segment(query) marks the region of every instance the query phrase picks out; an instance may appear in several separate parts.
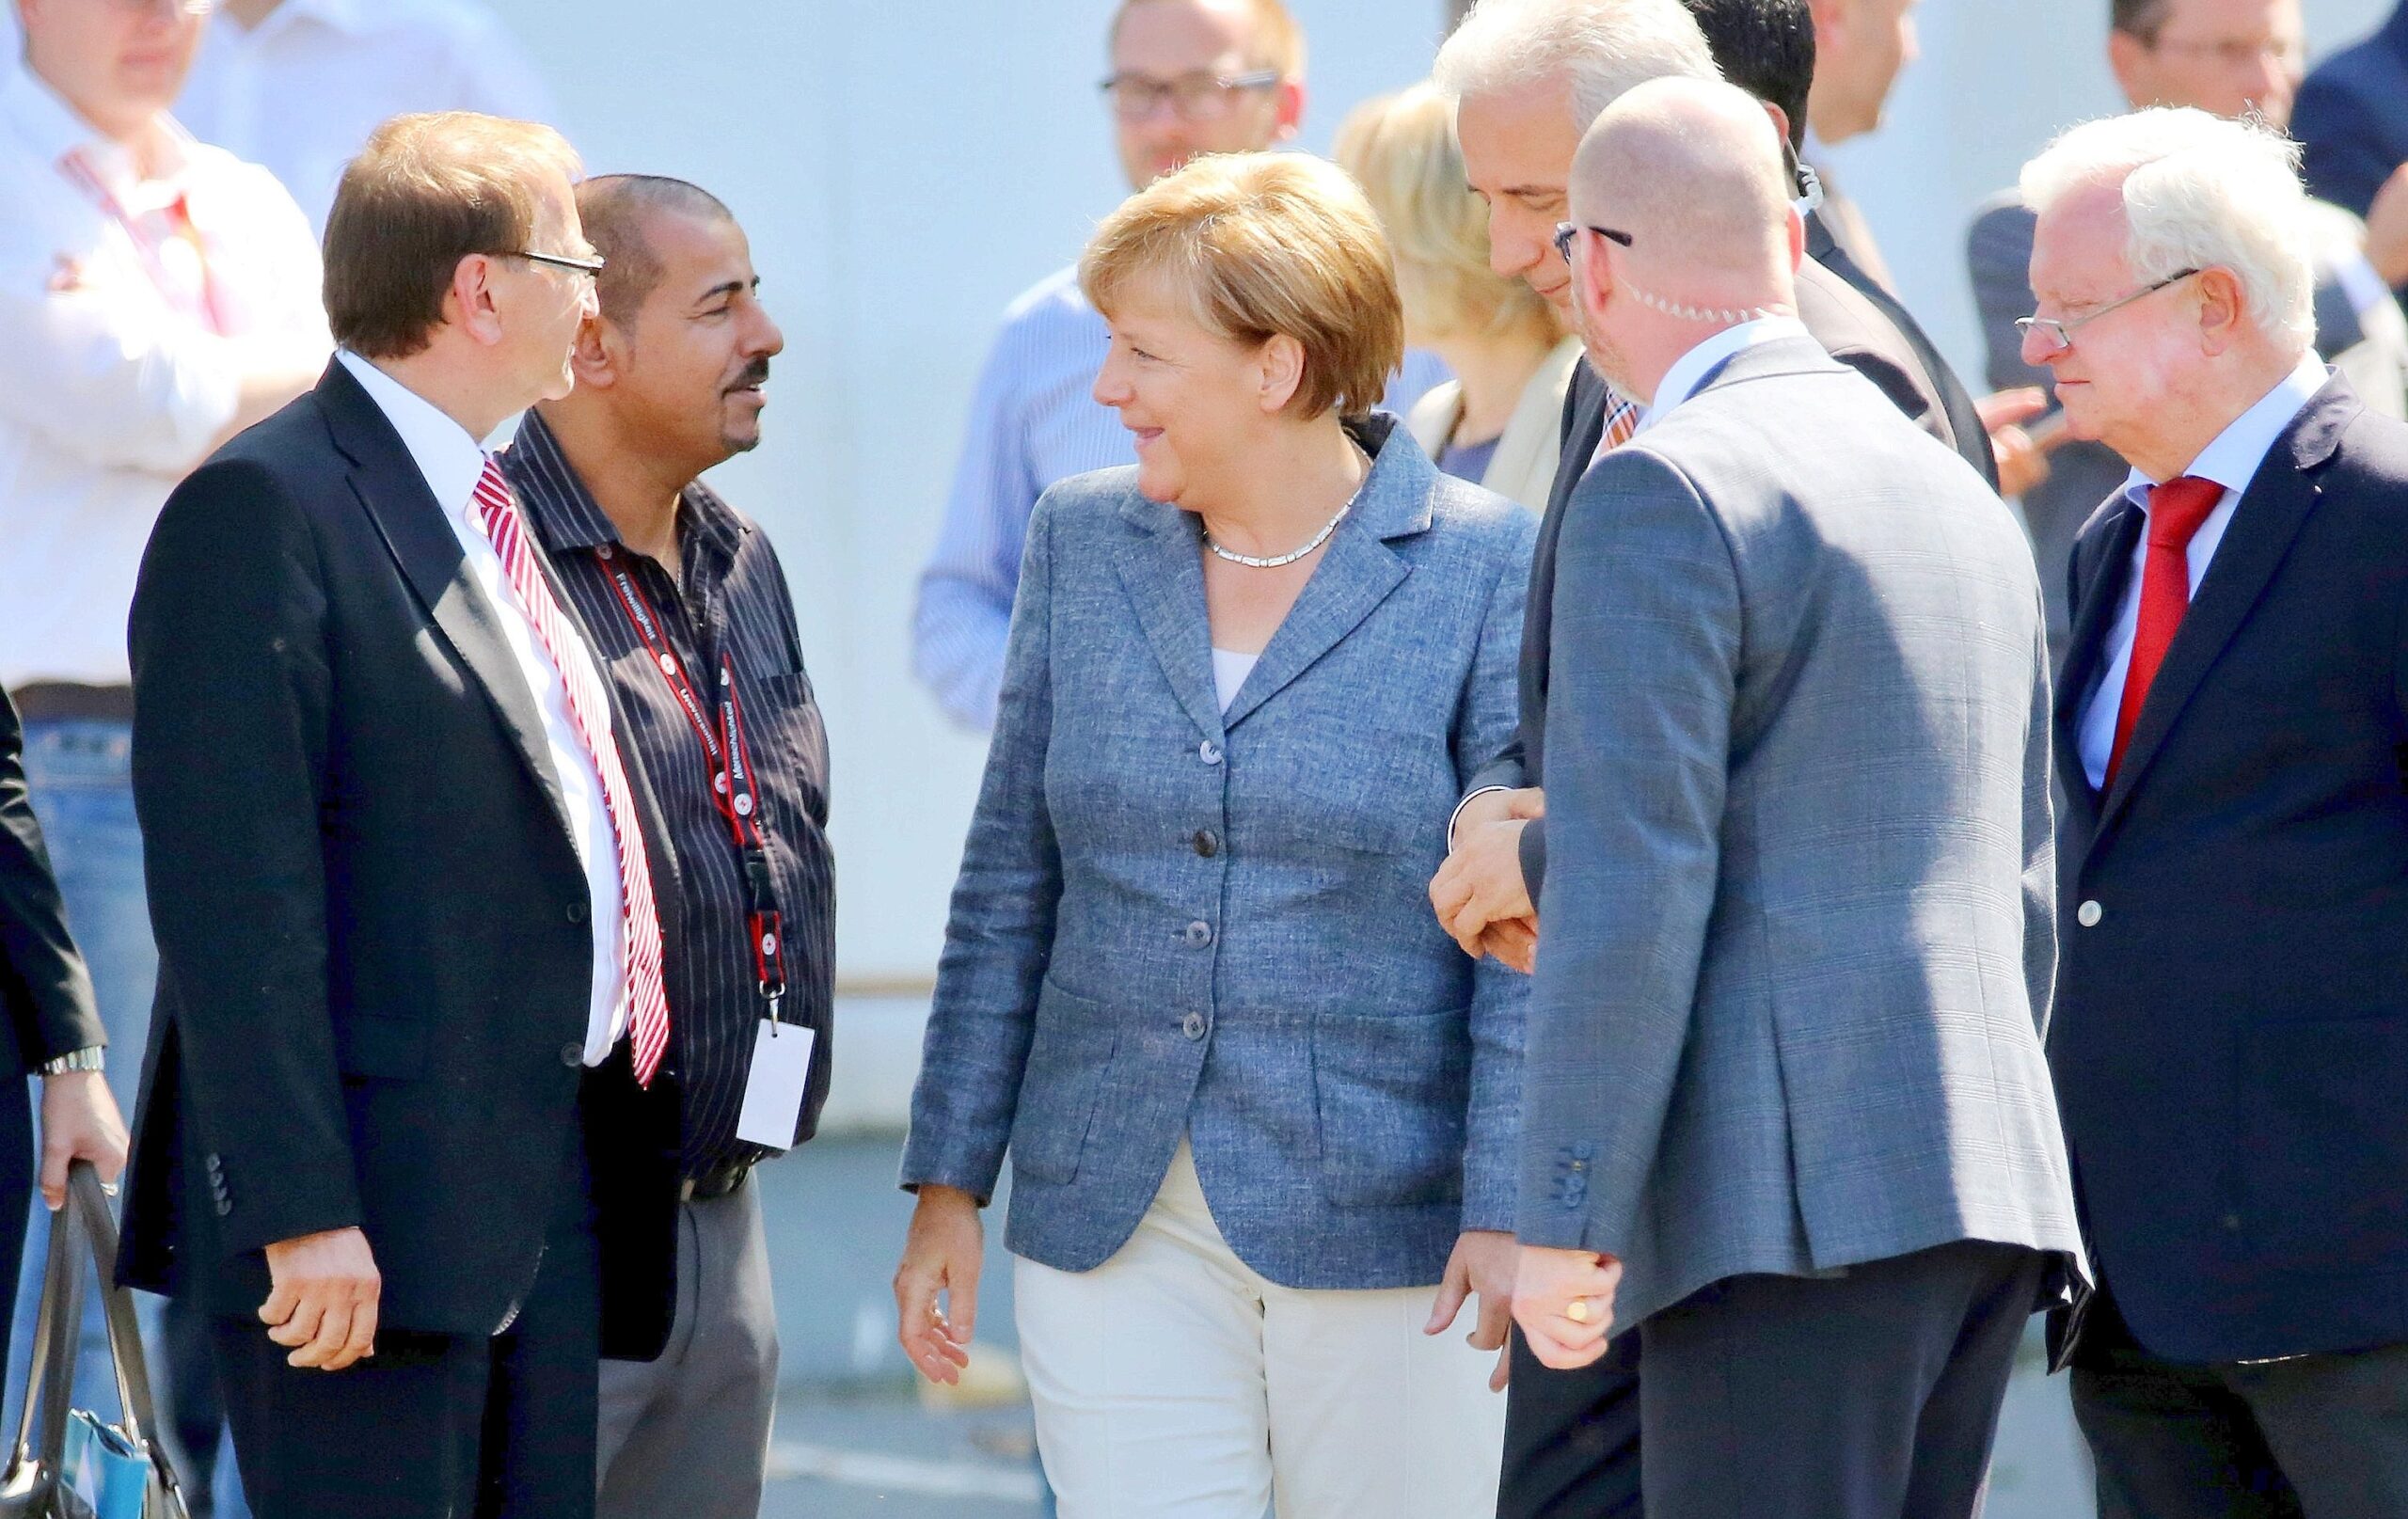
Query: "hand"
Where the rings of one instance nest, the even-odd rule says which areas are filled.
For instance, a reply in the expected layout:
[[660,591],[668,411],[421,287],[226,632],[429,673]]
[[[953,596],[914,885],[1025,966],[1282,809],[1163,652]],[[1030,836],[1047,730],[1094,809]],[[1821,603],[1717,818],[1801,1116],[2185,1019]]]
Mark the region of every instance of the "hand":
[[2045,452],[2020,425],[2048,410],[2047,394],[2039,388],[2018,388],[1979,398],[1974,406],[1989,437],[1999,474],[1999,493],[2004,497],[2019,497],[2046,481],[2052,469]]
[[1537,920],[1533,917],[1500,920],[1488,926],[1481,937],[1481,949],[1510,968],[1527,975],[1534,973],[1536,946],[1538,941]]
[[128,1133],[119,1109],[101,1071],[69,1071],[43,1077],[40,1102],[41,1155],[39,1184],[46,1205],[55,1211],[65,1206],[70,1163],[78,1159],[91,1161],[103,1183],[112,1187],[123,1170],[129,1148]]
[[2395,170],[2377,193],[2366,215],[2366,255],[2386,284],[2396,289],[2408,284],[2408,164]]
[[1495,921],[1517,918],[1537,919],[1520,868],[1520,838],[1528,820],[1545,816],[1545,794],[1539,787],[1476,797],[1458,819],[1449,857],[1432,881],[1429,894],[1440,924],[1474,959],[1483,954],[1482,932]]
[[356,1226],[296,1237],[265,1246],[273,1290],[258,1311],[273,1341],[293,1350],[287,1363],[297,1368],[338,1371],[372,1353],[382,1281],[364,1233]]
[[1613,1300],[1623,1271],[1620,1260],[1595,1252],[1521,1245],[1513,1298],[1513,1317],[1536,1358],[1550,1369],[1566,1369],[1589,1366],[1603,1354],[1613,1318]]
[[[983,1261],[983,1230],[975,1199],[960,1189],[936,1184],[923,1184],[894,1284],[898,1315],[898,1341],[914,1367],[931,1382],[954,1385],[967,1363],[975,1320],[977,1285]],[[938,1306],[939,1290],[945,1292],[946,1307]]]
[[1445,1332],[1455,1321],[1467,1298],[1476,1293],[1480,1300],[1475,1324],[1466,1340],[1474,1349],[1499,1353],[1490,1381],[1491,1391],[1502,1391],[1510,1361],[1506,1349],[1517,1258],[1517,1243],[1509,1232],[1473,1230],[1463,1232],[1451,1253],[1424,1334],[1434,1336]]

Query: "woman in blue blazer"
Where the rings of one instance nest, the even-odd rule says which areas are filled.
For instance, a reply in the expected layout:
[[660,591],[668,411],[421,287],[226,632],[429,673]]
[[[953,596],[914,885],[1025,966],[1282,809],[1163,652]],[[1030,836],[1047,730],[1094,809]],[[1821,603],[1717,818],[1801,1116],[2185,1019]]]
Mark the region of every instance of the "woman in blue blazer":
[[[1510,970],[1467,958],[1432,919],[1425,897],[1455,798],[1515,727],[1515,670],[1533,519],[1499,496],[1439,476],[1393,418],[1369,411],[1402,351],[1398,294],[1376,220],[1340,170],[1299,154],[1205,158],[1134,197],[1097,232],[1081,277],[1114,335],[1095,392],[1135,435],[1139,464],[1069,480],[1045,494],[1032,519],[992,748],[956,890],[902,1174],[920,1199],[896,1284],[904,1348],[932,1379],[956,1376],[973,1330],[983,1206],[1010,1150],[1017,1320],[1045,1464],[1067,1517],[1281,1513],[1459,1519],[1493,1511],[1503,1412],[1486,1379],[1508,1316],[1524,983]],[[1443,1333],[1471,1292],[1481,1298],[1472,1346]]]

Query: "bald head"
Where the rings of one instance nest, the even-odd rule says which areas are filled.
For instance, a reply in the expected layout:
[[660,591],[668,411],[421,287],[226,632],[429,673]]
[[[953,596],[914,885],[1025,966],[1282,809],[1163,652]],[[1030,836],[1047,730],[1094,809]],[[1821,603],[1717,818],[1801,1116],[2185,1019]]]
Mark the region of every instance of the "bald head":
[[689,182],[670,177],[640,174],[612,174],[585,179],[577,187],[578,207],[587,238],[607,262],[596,285],[602,316],[619,325],[629,327],[660,279],[665,269],[652,230],[659,219],[673,216],[712,224],[733,224],[733,213],[714,196]]
[[1792,302],[1791,201],[1779,137],[1761,103],[1735,86],[1710,81],[1667,77],[1639,86],[1604,111],[1582,137],[1569,188],[1574,220],[1627,232],[1633,240],[1623,256],[1629,282],[1683,306],[1721,308],[1788,307]]

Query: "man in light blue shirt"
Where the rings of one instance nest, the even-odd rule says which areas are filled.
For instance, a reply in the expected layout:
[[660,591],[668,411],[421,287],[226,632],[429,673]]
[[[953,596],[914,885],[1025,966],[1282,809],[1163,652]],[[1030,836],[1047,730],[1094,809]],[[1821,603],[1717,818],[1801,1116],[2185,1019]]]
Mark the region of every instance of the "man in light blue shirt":
[[[913,628],[913,670],[955,723],[983,733],[991,726],[1027,520],[1039,494],[1061,478],[1134,462],[1127,430],[1089,394],[1109,343],[1107,325],[1078,290],[1075,268],[1053,275],[1011,303],[978,381],[939,541],[921,578]],[[1109,31],[1110,74],[1102,85],[1127,181],[1138,189],[1201,152],[1261,150],[1294,137],[1305,107],[1305,40],[1281,0],[1121,0]],[[1387,395],[1399,409],[1445,375],[1431,356],[1414,352]]]

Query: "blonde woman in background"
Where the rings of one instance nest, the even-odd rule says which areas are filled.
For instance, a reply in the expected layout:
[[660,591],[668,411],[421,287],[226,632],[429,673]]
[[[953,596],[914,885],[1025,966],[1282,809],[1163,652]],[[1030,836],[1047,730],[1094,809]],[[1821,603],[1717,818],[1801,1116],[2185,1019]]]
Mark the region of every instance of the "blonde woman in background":
[[1335,157],[1363,187],[1392,245],[1408,343],[1435,350],[1457,378],[1429,391],[1408,415],[1406,428],[1440,468],[1538,510],[1545,505],[1556,468],[1564,396],[1581,352],[1577,338],[1566,336],[1549,308],[1523,281],[1501,278],[1488,265],[1487,208],[1470,190],[1454,132],[1451,103],[1427,84],[1363,103],[1341,125]]

